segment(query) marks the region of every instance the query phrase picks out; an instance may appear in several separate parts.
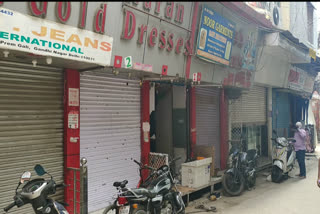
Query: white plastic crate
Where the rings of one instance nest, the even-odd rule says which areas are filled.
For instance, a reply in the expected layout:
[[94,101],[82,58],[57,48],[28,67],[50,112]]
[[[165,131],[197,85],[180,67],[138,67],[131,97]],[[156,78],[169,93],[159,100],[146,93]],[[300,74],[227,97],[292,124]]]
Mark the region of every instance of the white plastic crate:
[[193,188],[197,188],[203,186],[208,185],[210,181],[210,168],[212,160],[211,156],[210,158],[206,158],[201,160],[199,160],[181,164],[182,167],[181,172],[182,170],[182,186],[187,186]]

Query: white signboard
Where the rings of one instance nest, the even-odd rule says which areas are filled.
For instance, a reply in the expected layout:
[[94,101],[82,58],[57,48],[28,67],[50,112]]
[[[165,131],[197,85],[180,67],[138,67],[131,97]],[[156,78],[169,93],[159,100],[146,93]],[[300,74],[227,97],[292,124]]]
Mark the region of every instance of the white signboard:
[[73,129],[78,129],[79,125],[79,119],[78,114],[74,113],[69,113],[68,116],[68,128]]
[[79,89],[77,88],[69,88],[69,106],[79,106]]
[[125,68],[132,68],[133,66],[132,60],[132,56],[129,56],[125,58]]
[[104,66],[109,66],[111,62],[111,58],[113,38],[108,36],[62,24],[26,15],[1,7],[2,12],[0,14],[0,48],[12,50],[22,51],[39,55],[49,56],[62,58],[84,62],[92,63]]

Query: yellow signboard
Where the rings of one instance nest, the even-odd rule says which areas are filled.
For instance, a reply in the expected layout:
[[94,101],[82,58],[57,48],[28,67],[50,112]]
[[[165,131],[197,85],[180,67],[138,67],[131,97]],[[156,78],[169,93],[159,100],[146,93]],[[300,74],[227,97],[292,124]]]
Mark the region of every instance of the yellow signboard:
[[316,60],[316,51],[314,51],[314,50],[310,48],[309,51],[309,56],[314,59],[315,62]]

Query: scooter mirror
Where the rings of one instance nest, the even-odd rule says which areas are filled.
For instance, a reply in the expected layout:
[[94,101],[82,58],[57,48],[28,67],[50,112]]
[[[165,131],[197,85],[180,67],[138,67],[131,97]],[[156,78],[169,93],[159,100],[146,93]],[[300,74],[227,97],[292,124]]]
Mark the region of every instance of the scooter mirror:
[[31,172],[27,171],[23,173],[21,177],[20,182],[22,185],[25,181],[29,181],[31,178]]
[[41,176],[47,173],[41,165],[37,164],[34,168],[34,169],[38,176]]
[[275,134],[277,134],[277,132],[273,129],[272,133],[273,132]]

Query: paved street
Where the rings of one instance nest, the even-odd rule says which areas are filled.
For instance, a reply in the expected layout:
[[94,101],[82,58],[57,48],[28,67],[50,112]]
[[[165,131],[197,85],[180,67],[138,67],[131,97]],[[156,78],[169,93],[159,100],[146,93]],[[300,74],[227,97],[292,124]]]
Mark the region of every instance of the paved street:
[[271,183],[273,182],[266,181],[266,176],[262,174],[258,177],[256,189],[249,191],[245,191],[240,197],[230,197],[222,196],[219,200],[212,202],[204,198],[192,202],[185,212],[188,213],[200,210],[193,208],[197,205],[202,204],[206,207],[214,206],[218,209],[216,213],[231,214],[268,214],[272,213],[281,214],[296,214],[300,213],[307,214],[318,214],[320,210],[319,204],[320,200],[320,189],[316,186],[317,170],[317,158],[320,154],[318,145],[318,150],[316,154],[306,157],[307,174],[307,178],[302,180],[295,177],[299,169],[296,161],[296,167],[290,174],[291,178],[279,184]]

